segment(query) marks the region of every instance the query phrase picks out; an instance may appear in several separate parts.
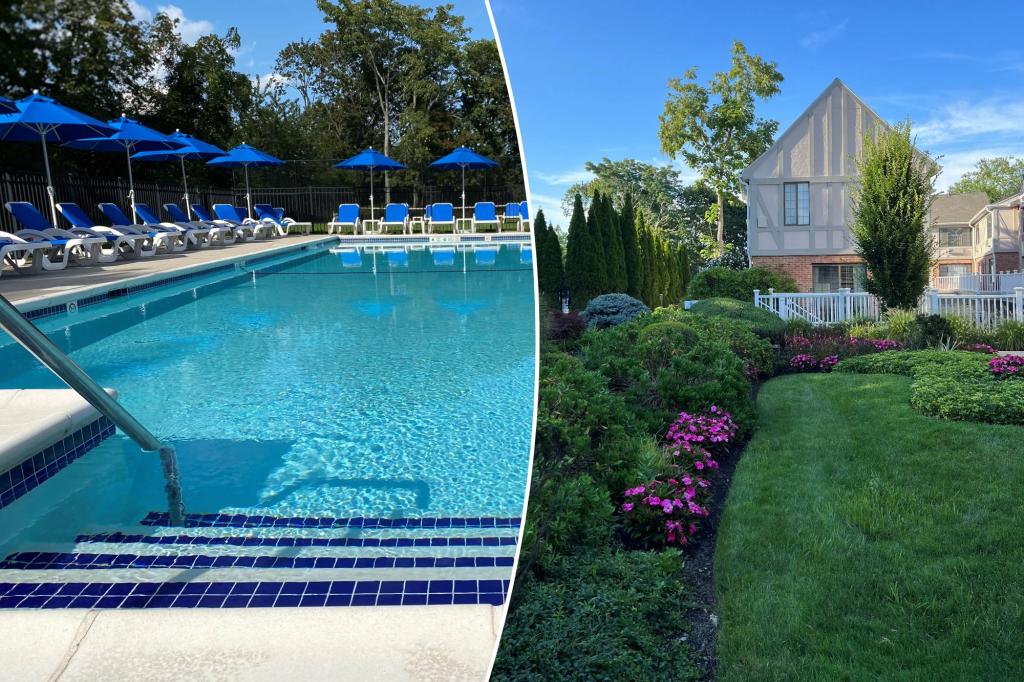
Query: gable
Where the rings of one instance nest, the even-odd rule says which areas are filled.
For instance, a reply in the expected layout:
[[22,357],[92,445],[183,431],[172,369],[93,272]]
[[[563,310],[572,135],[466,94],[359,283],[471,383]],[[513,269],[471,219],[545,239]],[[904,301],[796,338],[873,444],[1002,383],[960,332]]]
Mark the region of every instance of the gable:
[[856,175],[855,158],[861,154],[864,134],[871,134],[887,124],[840,80],[836,78],[787,129],[777,138],[770,148],[740,174],[743,180],[766,178],[840,177]]

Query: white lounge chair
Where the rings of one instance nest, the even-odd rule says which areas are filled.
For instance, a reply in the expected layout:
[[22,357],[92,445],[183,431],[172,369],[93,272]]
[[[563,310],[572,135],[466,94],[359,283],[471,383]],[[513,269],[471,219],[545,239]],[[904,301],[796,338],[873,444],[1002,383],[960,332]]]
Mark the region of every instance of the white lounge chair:
[[82,235],[52,226],[42,214],[29,202],[8,202],[5,206],[22,228],[15,233],[18,237],[31,241],[42,241],[46,240],[63,242],[65,261],[78,265],[92,265],[104,258],[104,262],[110,262],[116,258],[117,254],[104,254],[101,248],[107,244],[107,238],[94,235]]
[[391,203],[386,206],[384,218],[380,224],[381,231],[385,231],[391,227],[400,227],[403,234],[410,232],[409,208],[407,204]]
[[137,225],[123,213],[118,205],[111,203],[101,203],[97,206],[111,223],[111,228],[131,234],[148,235],[153,239],[154,248],[168,253],[185,251],[188,246],[188,241],[184,233],[177,229],[169,229],[159,226]]
[[[155,255],[157,248],[152,237],[147,234],[130,232],[96,224],[76,203],[57,203],[57,209],[61,214],[72,226],[73,232],[106,237],[108,246],[103,251],[109,250],[113,251],[116,258],[131,259]],[[101,258],[99,262],[108,262]]]

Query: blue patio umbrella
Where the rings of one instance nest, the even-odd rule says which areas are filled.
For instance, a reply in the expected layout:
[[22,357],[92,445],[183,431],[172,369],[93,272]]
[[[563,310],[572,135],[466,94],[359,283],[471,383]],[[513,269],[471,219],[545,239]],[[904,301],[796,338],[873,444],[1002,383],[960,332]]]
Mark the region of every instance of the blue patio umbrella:
[[244,143],[229,150],[225,155],[209,160],[207,165],[213,165],[231,167],[243,167],[245,174],[247,206],[250,218],[253,214],[252,203],[250,192],[248,170],[250,166],[272,166],[281,165],[286,162]]
[[166,150],[178,148],[182,145],[165,135],[122,114],[119,118],[108,121],[108,125],[115,131],[107,136],[82,138],[65,143],[66,147],[77,149],[104,152],[124,152],[128,163],[129,199],[133,216],[135,212],[135,198],[131,159],[133,153],[141,151]]
[[5,97],[0,97],[0,114],[6,114],[17,113],[19,110],[15,102]]
[[465,171],[468,169],[472,170],[496,167],[498,163],[464,146],[460,146],[447,155],[431,163],[429,167],[440,170],[448,170],[461,169],[462,179],[462,218],[465,219],[466,206],[465,183]]
[[370,219],[373,220],[374,206],[373,183],[373,174],[375,170],[397,170],[406,168],[405,165],[370,147],[345,160],[335,164],[335,168],[354,170],[364,170],[370,172],[370,194],[371,210]]
[[187,214],[191,219],[191,203],[188,190],[185,160],[201,160],[206,161],[226,155],[225,151],[214,145],[184,133],[178,129],[167,137],[183,145],[176,149],[161,151],[143,151],[135,153],[132,158],[140,161],[165,162],[176,160],[180,161],[184,190],[184,198]]
[[59,143],[81,138],[109,134],[115,131],[103,122],[64,106],[47,97],[41,95],[36,91],[29,96],[15,102],[17,112],[0,115],[0,140],[28,142],[40,141],[42,146],[48,193],[53,224],[57,224],[56,204],[46,145],[49,141]]

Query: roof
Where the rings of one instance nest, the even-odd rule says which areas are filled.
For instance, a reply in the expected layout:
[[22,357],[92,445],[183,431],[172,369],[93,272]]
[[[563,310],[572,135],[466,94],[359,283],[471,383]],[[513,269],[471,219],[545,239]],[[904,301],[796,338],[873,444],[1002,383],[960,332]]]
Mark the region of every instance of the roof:
[[981,191],[958,194],[940,194],[933,197],[930,210],[930,224],[968,224],[977,213],[990,203],[987,194]]

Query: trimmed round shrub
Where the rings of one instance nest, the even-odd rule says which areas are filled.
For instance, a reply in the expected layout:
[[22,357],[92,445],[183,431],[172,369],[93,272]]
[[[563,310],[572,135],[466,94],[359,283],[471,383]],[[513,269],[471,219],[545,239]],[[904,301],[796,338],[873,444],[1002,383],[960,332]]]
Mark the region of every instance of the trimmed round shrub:
[[786,322],[772,312],[756,306],[752,303],[747,303],[729,298],[711,298],[692,305],[690,311],[698,315],[715,316],[744,320],[752,324],[752,331],[759,336],[768,339],[773,343],[780,344],[784,341],[786,329]]
[[694,275],[687,292],[687,297],[691,299],[700,299],[726,297],[746,302],[752,302],[754,288],[764,293],[772,288],[780,292],[792,292],[799,291],[795,281],[787,276],[766,268],[758,267],[735,269],[723,267],[710,267]]
[[649,308],[642,302],[626,294],[618,293],[600,295],[590,300],[582,314],[582,318],[586,321],[588,328],[597,329],[604,329],[622,324],[649,312]]
[[685,352],[697,344],[699,340],[697,332],[681,322],[666,321],[653,323],[641,328],[637,337],[637,353],[647,371],[653,375],[669,363],[674,356]]
[[911,347],[921,349],[934,348],[946,344],[952,343],[954,336],[953,328],[947,318],[936,314],[930,315],[917,315],[911,328],[908,343]]

